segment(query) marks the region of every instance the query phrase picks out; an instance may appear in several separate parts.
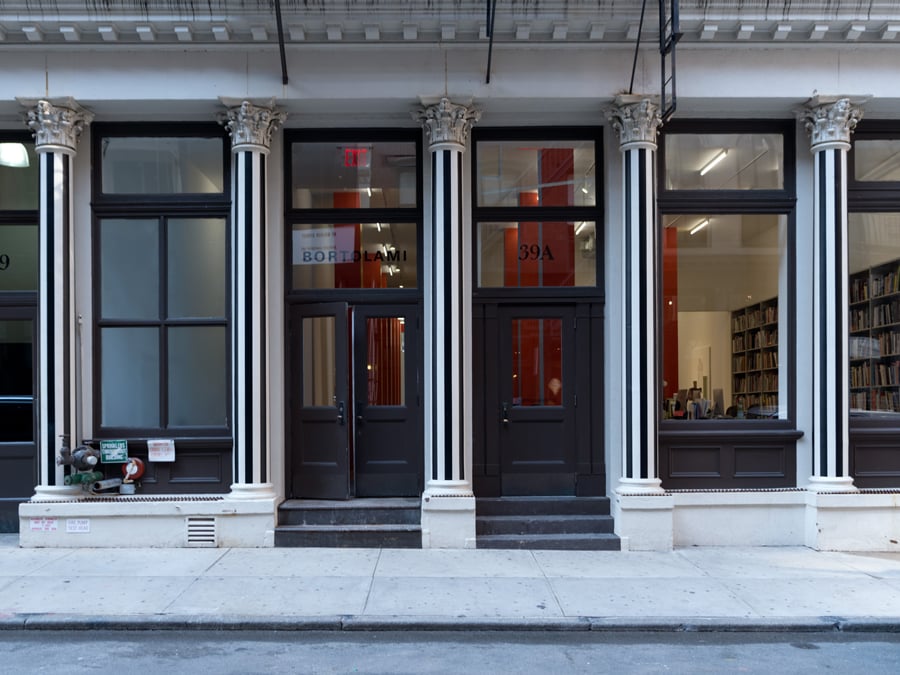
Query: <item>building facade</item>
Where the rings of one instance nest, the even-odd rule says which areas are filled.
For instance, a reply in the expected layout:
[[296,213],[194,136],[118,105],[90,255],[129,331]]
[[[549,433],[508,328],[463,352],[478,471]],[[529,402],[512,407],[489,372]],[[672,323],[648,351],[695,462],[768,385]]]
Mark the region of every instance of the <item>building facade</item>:
[[22,546],[266,546],[288,542],[285,511],[300,503],[356,504],[377,525],[380,512],[399,501],[415,504],[414,545],[456,548],[489,544],[478,518],[499,502],[547,512],[561,500],[608,503],[612,546],[655,551],[686,545],[806,545],[820,549],[897,550],[900,533],[900,97],[897,93],[900,11],[888,2],[664,2],[625,8],[614,2],[487,3],[317,3],[216,0],[204,2],[4,2],[0,20],[0,497],[3,529],[18,530]]

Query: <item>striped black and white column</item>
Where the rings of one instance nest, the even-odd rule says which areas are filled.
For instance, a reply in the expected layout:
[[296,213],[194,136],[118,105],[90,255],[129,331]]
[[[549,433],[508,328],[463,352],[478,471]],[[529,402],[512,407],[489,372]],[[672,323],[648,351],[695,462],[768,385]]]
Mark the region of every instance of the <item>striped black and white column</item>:
[[73,243],[72,165],[80,135],[93,116],[74,105],[63,107],[41,100],[27,114],[27,123],[35,137],[35,148],[40,158],[39,235],[39,296],[38,345],[39,361],[37,390],[39,462],[35,500],[51,499],[67,493],[81,494],[80,486],[64,486],[64,467],[56,463],[62,447],[75,448],[80,442],[76,403],[76,338]]
[[271,498],[275,493],[270,478],[268,430],[267,272],[266,163],[273,133],[287,115],[273,107],[259,106],[245,101],[239,106],[229,109],[222,121],[230,133],[233,153],[232,178],[232,310],[233,392],[232,415],[234,445],[232,498]]
[[622,493],[653,494],[662,492],[656,464],[656,437],[660,400],[656,353],[657,335],[657,251],[658,245],[655,190],[657,131],[661,121],[657,105],[651,99],[634,96],[620,96],[608,115],[618,135],[623,158],[624,276],[624,320],[622,328],[623,362],[621,401],[623,444],[623,465],[618,491]]
[[425,435],[428,478],[423,498],[423,545],[427,547],[461,547],[474,544],[474,497],[467,467],[471,466],[471,444],[466,429],[470,404],[466,382],[469,371],[470,329],[467,310],[470,293],[462,211],[463,197],[463,155],[469,131],[480,115],[478,111],[443,98],[438,103],[418,110],[413,116],[423,124],[431,157],[431,214],[425,237],[424,293],[425,301]]
[[849,470],[849,368],[848,341],[849,313],[848,307],[847,154],[850,148],[850,135],[862,115],[862,110],[848,98],[816,97],[803,112],[803,120],[811,137],[811,149],[815,157],[814,180],[814,242],[813,319],[814,325],[813,374],[813,474],[810,479],[810,488],[817,491],[841,491],[854,489]]

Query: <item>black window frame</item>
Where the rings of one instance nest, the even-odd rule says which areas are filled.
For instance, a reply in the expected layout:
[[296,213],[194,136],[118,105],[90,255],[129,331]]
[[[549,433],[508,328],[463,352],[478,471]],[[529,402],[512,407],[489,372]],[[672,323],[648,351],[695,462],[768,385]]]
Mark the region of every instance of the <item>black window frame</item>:
[[[605,302],[604,282],[605,276],[605,236],[606,220],[604,196],[605,192],[603,127],[589,126],[530,126],[526,127],[474,127],[471,136],[471,212],[472,288],[474,300],[504,301],[526,298],[532,300],[566,298]],[[513,206],[491,207],[478,205],[478,155],[480,142],[501,142],[505,141],[537,142],[546,141],[590,141],[594,143],[595,189],[595,204],[590,206],[549,206],[527,207]],[[478,276],[479,256],[478,241],[480,222],[573,222],[585,220],[595,223],[595,280],[592,286],[540,287],[482,287]]]
[[[231,145],[227,132],[219,125],[201,123],[165,124],[143,123],[94,123],[92,127],[92,171],[91,175],[92,205],[91,249],[94,262],[92,274],[93,404],[93,435],[96,439],[121,438],[138,441],[160,437],[187,441],[189,446],[230,446],[233,428],[231,393],[233,387],[232,358],[233,351],[231,293],[232,280]],[[180,218],[222,218],[226,225],[225,274],[226,293],[225,312],[223,319],[171,319],[161,313],[157,321],[103,319],[101,313],[100,221],[110,219],[159,220],[161,226],[159,247],[160,263],[160,308],[166,304],[166,265],[167,239],[165,232],[167,220]],[[102,142],[107,137],[167,137],[214,138],[222,140],[223,188],[222,193],[120,194],[106,194],[102,192]],[[168,328],[179,326],[223,326],[226,334],[226,424],[222,426],[168,426],[168,359],[165,335]],[[116,427],[102,425],[102,381],[101,376],[102,354],[101,329],[108,327],[150,327],[157,326],[160,331],[159,351],[160,427]]]
[[[392,303],[421,302],[423,291],[423,226],[424,222],[423,141],[421,128],[322,128],[284,129],[284,282],[285,296],[289,304],[323,302]],[[292,234],[294,225],[315,224],[357,224],[363,222],[381,222],[414,223],[416,228],[417,263],[415,288],[380,288],[294,289],[292,282]],[[304,143],[378,143],[403,142],[414,143],[417,161],[416,176],[416,203],[415,207],[377,208],[296,208],[293,203],[293,144]]]
[[[781,365],[787,369],[787,391],[778,395],[786,401],[786,417],[782,419],[672,420],[659,418],[660,476],[666,489],[729,488],[733,489],[791,487],[796,485],[796,441],[802,434],[797,428],[796,398],[797,394],[796,283],[797,254],[796,243],[797,216],[796,121],[783,119],[683,119],[669,121],[661,130],[658,149],[657,194],[657,228],[661,233],[664,215],[711,213],[729,215],[771,214],[787,218],[787,298],[782,299],[787,325],[779,327],[779,341],[786,338],[789,362]],[[675,134],[737,134],[741,133],[779,133],[783,138],[784,181],[782,189],[708,190],[666,189],[666,137]],[[733,462],[739,447],[749,446],[777,448],[782,454],[783,472],[739,475]],[[680,451],[695,448],[721,453],[718,473],[709,474],[695,466],[686,470],[687,463],[680,466],[681,473],[677,475],[672,456]],[[657,284],[657,298],[663,298],[662,269],[662,236],[656,257],[660,265]],[[658,349],[657,363],[660,391],[663,378],[663,353]],[[662,314],[664,309],[660,300],[657,344],[662,344]]]
[[[39,203],[40,197],[38,188],[38,203],[34,209],[0,209],[0,233],[5,225],[12,225],[33,224],[36,228],[40,228],[40,216]],[[33,290],[17,291],[0,291],[0,304],[7,306],[37,306],[40,281],[38,277],[38,287]],[[0,130],[0,142],[16,142],[35,146],[34,136],[30,133],[25,131],[10,131]],[[0,255],[4,251],[0,250]]]

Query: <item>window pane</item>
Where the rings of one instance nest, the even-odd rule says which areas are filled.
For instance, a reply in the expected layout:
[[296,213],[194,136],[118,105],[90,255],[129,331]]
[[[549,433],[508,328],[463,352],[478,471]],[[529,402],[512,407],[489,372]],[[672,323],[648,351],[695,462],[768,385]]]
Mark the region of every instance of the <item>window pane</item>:
[[32,142],[16,142],[0,141],[0,210],[37,210],[39,203],[39,161]]
[[39,265],[38,259],[39,239],[38,225],[8,225],[0,224],[0,291],[38,290]]
[[412,142],[331,142],[327,143],[302,142],[292,144],[292,206],[297,209],[316,208],[384,208],[415,207],[417,203],[416,187],[417,165],[416,144]]
[[900,413],[900,213],[853,213],[849,219],[849,318],[850,406],[853,413],[869,414],[880,413]]
[[663,245],[663,382],[666,415],[678,418],[786,418],[786,338],[778,332],[784,325],[786,289],[786,217],[775,215],[703,215],[664,216]]
[[404,355],[405,319],[401,317],[366,318],[367,358],[367,405],[372,406],[405,406],[405,364]]
[[0,320],[0,442],[34,442],[33,378],[33,345],[32,322],[24,320]]
[[157,328],[103,328],[101,332],[101,356],[102,425],[106,427],[123,427],[156,428],[160,426],[159,389],[159,332]]
[[562,321],[558,319],[513,319],[512,324],[512,389],[514,406],[556,406],[561,405],[563,395],[562,368]]
[[478,227],[479,283],[480,287],[546,287],[591,286],[596,285],[596,223],[588,221],[576,222],[480,223]]
[[303,319],[302,337],[303,341],[303,403],[304,407],[325,406],[335,407],[337,402],[336,389],[335,333],[335,317],[307,317]]
[[224,326],[199,326],[168,329],[168,411],[170,427],[198,426],[227,427],[227,399],[228,393],[227,380],[228,364],[226,348],[226,330]]
[[139,220],[109,219],[100,222],[101,314],[103,319],[159,320],[159,223],[155,220]]
[[596,204],[596,185],[594,143],[590,141],[529,142],[517,141],[480,141],[477,148],[477,206],[493,207],[500,206],[587,206]]
[[292,229],[292,286],[293,290],[310,289],[359,288],[415,288],[417,284],[417,248],[416,227],[414,223],[364,223],[360,224],[295,224]]
[[783,137],[779,134],[749,134],[670,134],[664,136],[665,152],[666,189],[711,190],[722,189],[782,189],[784,185],[784,158]]
[[212,318],[225,316],[226,296],[226,228],[224,219],[173,219],[168,222],[167,242],[168,258],[168,317],[173,318],[196,317]]
[[218,138],[162,137],[108,137],[103,140],[102,159],[102,191],[107,194],[147,194],[222,193],[224,184],[223,141]]
[[853,145],[854,161],[854,176],[856,181],[871,182],[877,182],[881,181],[892,182],[900,181],[900,140],[896,139],[860,140],[856,139]]

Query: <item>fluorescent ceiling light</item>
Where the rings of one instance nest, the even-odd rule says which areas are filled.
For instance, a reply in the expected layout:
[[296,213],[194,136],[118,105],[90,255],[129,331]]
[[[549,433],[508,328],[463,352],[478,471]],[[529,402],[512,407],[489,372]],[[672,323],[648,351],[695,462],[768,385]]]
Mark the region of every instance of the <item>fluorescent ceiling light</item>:
[[707,217],[695,225],[689,232],[690,235],[693,235],[708,226],[710,221]]
[[15,168],[26,168],[30,166],[28,154],[23,143],[0,143],[0,166],[5,166]]
[[723,149],[717,154],[704,166],[700,170],[700,176],[704,176],[723,160],[724,160],[728,153],[728,149]]

